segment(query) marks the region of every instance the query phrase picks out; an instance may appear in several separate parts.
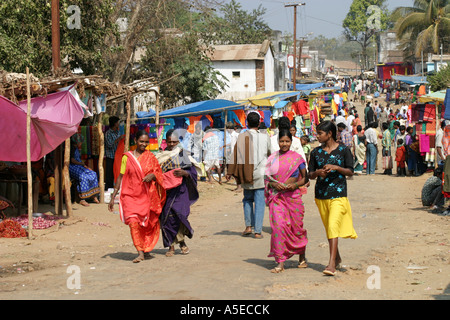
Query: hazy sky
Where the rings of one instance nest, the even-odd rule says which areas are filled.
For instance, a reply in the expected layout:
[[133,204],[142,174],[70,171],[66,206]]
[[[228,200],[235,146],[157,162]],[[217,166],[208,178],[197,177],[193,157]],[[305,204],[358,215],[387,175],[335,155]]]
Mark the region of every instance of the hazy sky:
[[[277,0],[237,0],[245,11],[251,11],[260,5],[267,9],[264,19],[268,24],[271,29],[286,32],[293,34],[294,26],[294,7],[287,7],[283,6],[288,3],[305,3],[305,6],[297,7],[297,36],[300,37],[312,32],[311,39],[321,34],[329,38],[340,36],[343,32],[342,23],[349,10],[353,0],[305,0],[295,1],[289,0],[285,1]],[[387,0],[388,9],[392,10],[397,7],[402,6],[413,6],[413,0]]]

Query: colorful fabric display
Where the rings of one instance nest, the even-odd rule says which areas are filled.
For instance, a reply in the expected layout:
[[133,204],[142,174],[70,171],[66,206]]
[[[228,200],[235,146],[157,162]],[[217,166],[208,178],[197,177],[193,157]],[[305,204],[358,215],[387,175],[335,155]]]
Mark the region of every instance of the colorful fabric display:
[[424,134],[420,135],[419,136],[419,144],[420,152],[422,153],[426,153],[430,151],[430,143],[429,136]]

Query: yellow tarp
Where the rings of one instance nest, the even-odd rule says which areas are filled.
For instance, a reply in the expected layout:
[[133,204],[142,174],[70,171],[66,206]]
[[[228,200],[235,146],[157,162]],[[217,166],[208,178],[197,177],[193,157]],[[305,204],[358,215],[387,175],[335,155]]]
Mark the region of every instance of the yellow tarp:
[[266,93],[254,96],[244,100],[239,101],[235,101],[240,104],[251,102],[254,106],[258,106],[262,107],[264,106],[269,107],[273,107],[276,103],[280,101],[280,97],[284,96],[285,95],[292,94],[292,96],[299,94],[299,92],[287,91],[282,91],[278,92],[274,92]]
[[441,90],[443,91],[432,92],[426,95],[423,95],[419,97],[419,102],[423,103],[432,102],[444,102],[445,98],[446,92],[445,90]]

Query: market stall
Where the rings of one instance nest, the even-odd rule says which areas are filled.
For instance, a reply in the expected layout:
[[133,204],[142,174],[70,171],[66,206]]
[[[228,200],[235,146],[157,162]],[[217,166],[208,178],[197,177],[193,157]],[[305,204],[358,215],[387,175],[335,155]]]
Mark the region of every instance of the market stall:
[[444,118],[445,114],[444,100],[445,96],[445,91],[438,92],[432,92],[418,97],[417,103],[414,103],[409,106],[408,117],[408,121],[409,125],[414,127],[414,134],[416,135],[418,143],[418,152],[420,155],[423,162],[423,166],[422,170],[434,169],[437,164],[435,163],[436,155],[436,134],[441,126],[441,122]]

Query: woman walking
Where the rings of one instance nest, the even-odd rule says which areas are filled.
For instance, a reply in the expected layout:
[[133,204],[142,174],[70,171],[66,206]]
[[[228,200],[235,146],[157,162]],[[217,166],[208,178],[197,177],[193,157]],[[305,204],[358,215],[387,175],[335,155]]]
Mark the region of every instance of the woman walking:
[[160,217],[160,221],[163,238],[163,243],[164,247],[169,247],[166,256],[171,258],[175,253],[175,245],[178,244],[183,255],[189,254],[190,250],[186,244],[185,237],[192,239],[194,231],[189,221],[190,207],[199,199],[199,195],[197,187],[197,175],[201,168],[192,157],[188,156],[189,152],[183,149],[177,133],[172,129],[166,133],[166,139],[167,147],[164,151],[157,154],[157,158],[160,164],[164,177],[164,185],[167,193],[166,202],[162,210]]
[[315,201],[321,216],[326,232],[329,244],[330,254],[329,262],[323,273],[332,276],[336,275],[336,269],[341,262],[341,257],[338,248],[338,238],[349,238],[356,239],[357,235],[353,227],[351,208],[347,195],[347,187],[346,176],[353,176],[353,160],[351,151],[344,145],[336,142],[336,126],[330,121],[321,122],[317,127],[317,138],[321,145],[312,151],[309,164],[309,179],[317,179],[315,187]]
[[149,257],[149,253],[152,251],[158,240],[160,231],[159,217],[166,199],[165,189],[163,187],[163,175],[159,164],[156,158],[151,152],[145,149],[149,143],[149,137],[147,131],[141,130],[136,133],[135,140],[137,148],[133,151],[128,152],[123,155],[120,174],[117,180],[115,188],[108,207],[113,212],[114,200],[120,188],[121,189],[119,201],[120,217],[123,222],[130,227],[131,235],[134,244],[138,252],[138,256],[132,261],[136,263],[140,262]]
[[307,232],[303,227],[304,206],[302,199],[302,195],[306,193],[306,188],[302,188],[306,182],[306,163],[302,156],[295,152],[290,150],[293,138],[291,133],[286,129],[281,129],[279,135],[279,145],[280,149],[270,156],[267,163],[265,174],[265,193],[266,203],[269,208],[270,218],[270,222],[272,230],[271,239],[271,248],[268,257],[274,257],[278,265],[270,272],[277,273],[284,271],[284,262],[295,254],[299,254],[299,262],[298,267],[303,268],[307,267],[305,256],[305,251],[307,243]]

